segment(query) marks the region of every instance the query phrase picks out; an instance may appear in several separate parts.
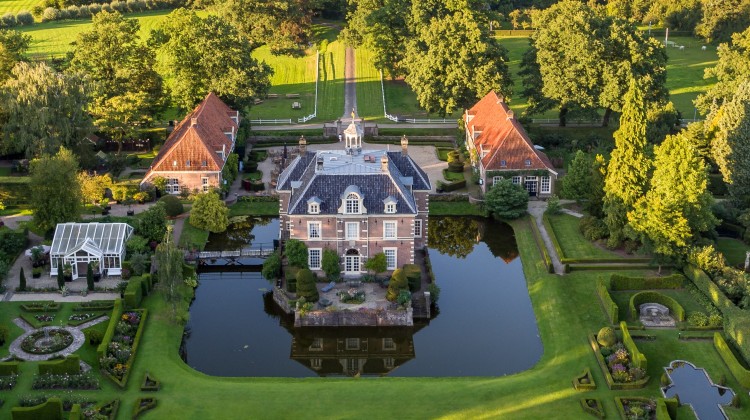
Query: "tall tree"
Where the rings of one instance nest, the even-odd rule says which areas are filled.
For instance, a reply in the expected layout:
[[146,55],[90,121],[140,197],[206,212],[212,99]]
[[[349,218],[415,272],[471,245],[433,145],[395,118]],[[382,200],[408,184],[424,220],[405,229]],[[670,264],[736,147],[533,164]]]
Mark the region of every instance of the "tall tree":
[[164,290],[165,297],[168,303],[171,303],[173,321],[177,317],[177,304],[178,296],[177,287],[184,281],[183,276],[184,254],[175,244],[173,238],[172,226],[168,226],[164,235],[161,243],[157,246],[155,254],[159,269],[157,273],[160,287]]
[[59,223],[76,221],[80,215],[81,194],[77,179],[78,164],[76,158],[69,149],[61,148],[55,156],[45,155],[31,162],[29,190],[33,191],[30,201],[34,223],[45,232],[54,228]]
[[561,197],[569,199],[581,200],[588,197],[589,192],[591,188],[591,175],[592,161],[589,155],[580,150],[578,150],[570,164],[566,173],[562,180],[562,184]]
[[704,38],[710,42],[724,42],[729,41],[733,33],[739,32],[747,28],[747,23],[750,18],[750,1],[746,0],[702,0],[702,18],[696,29],[696,34]]
[[743,32],[734,34],[730,42],[720,44],[718,48],[718,59],[715,67],[705,69],[704,79],[716,78],[716,83],[710,87],[706,93],[700,95],[695,101],[696,105],[701,112],[706,114],[722,105],[726,101],[730,100],[743,80],[750,79],[750,27]]
[[718,111],[709,115],[710,122],[716,126],[711,145],[713,156],[723,175],[724,180],[728,185],[729,192],[734,201],[743,208],[750,207],[750,78],[740,83],[737,90],[732,99],[720,107]]
[[120,143],[126,137],[133,135],[136,126],[151,124],[155,116],[164,110],[166,104],[162,79],[155,70],[155,56],[153,50],[139,40],[140,26],[137,19],[127,19],[117,12],[103,11],[93,16],[91,29],[79,34],[69,55],[71,71],[84,73],[92,83],[90,110],[98,127]]
[[312,36],[311,23],[312,9],[313,4],[306,0],[225,0],[221,9],[223,17],[243,35],[257,45],[264,44],[268,45],[273,54],[297,54],[304,50]]
[[666,53],[659,42],[640,33],[633,24],[623,20],[605,16],[600,9],[592,8],[577,0],[564,0],[538,14],[538,22],[533,23],[538,29],[532,36],[543,84],[542,93],[548,98],[559,102],[562,114],[572,105],[578,105],[584,108],[605,108],[603,125],[607,125],[611,112],[621,110],[629,79],[634,75],[641,80],[649,102],[665,101],[667,97],[666,83]]
[[224,202],[220,199],[218,194],[214,192],[206,192],[208,193],[199,194],[194,201],[190,217],[190,224],[197,228],[214,232],[221,232],[225,231],[229,223],[228,216],[229,211]]
[[236,109],[243,111],[252,104],[253,100],[266,94],[270,85],[271,68],[264,63],[258,61],[252,57],[253,47],[246,37],[238,33],[236,29],[217,16],[199,17],[195,12],[184,9],[178,9],[171,13],[158,29],[152,32],[151,43],[155,46],[159,60],[158,70],[164,75],[172,96],[172,102],[183,110],[190,110],[210,92],[214,92]]
[[475,21],[472,14],[468,12],[457,12],[442,18],[433,18],[408,45],[405,62],[408,73],[405,80],[415,92],[420,105],[429,112],[436,112],[442,115],[451,114],[455,109],[467,108],[492,89],[507,97],[511,92],[511,86],[507,64],[507,51],[494,39],[490,37],[486,28]]
[[647,140],[646,136],[647,122],[646,111],[640,85],[633,79],[630,84],[620,120],[620,127],[614,134],[615,148],[612,152],[607,169],[604,188],[605,193],[604,202],[605,221],[610,232],[608,246],[616,247],[626,238],[627,213],[632,211],[635,204],[645,193],[648,183],[649,172],[651,168],[651,160],[647,153]]
[[90,175],[85,171],[78,174],[77,178],[81,191],[82,198],[85,203],[98,204],[103,197],[107,189],[111,188],[113,184],[109,174],[101,175]]
[[12,70],[19,62],[24,60],[24,55],[31,43],[31,36],[22,33],[18,31],[6,29],[0,29],[0,83],[11,77]]
[[655,253],[668,257],[686,255],[689,247],[701,234],[714,228],[718,221],[713,215],[711,209],[713,198],[707,187],[707,170],[704,162],[695,149],[686,135],[679,134],[667,136],[666,140],[655,149],[654,172],[649,190],[636,203],[633,209],[627,215],[630,225],[637,232],[644,243],[648,241]]
[[12,72],[13,77],[5,82],[1,90],[1,99],[6,121],[3,130],[4,143],[3,148],[5,152],[22,152],[29,156],[39,156],[45,153],[55,153],[61,145],[72,149],[88,134],[92,131],[91,119],[86,111],[87,97],[84,82],[78,74],[59,74],[44,63],[33,64],[22,62],[16,65]]

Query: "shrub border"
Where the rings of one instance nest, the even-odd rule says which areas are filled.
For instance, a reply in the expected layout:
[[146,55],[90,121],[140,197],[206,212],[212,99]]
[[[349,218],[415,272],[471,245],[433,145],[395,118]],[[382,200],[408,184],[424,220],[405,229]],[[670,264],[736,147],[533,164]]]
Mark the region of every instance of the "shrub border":
[[610,277],[609,289],[614,291],[637,290],[670,289],[682,289],[686,277],[679,273],[675,273],[668,276],[658,277],[631,277],[613,273]]
[[[51,301],[41,301],[37,302],[34,302],[20,305],[23,310],[27,312],[54,312],[59,311],[61,305],[57,302]],[[39,304],[47,304],[49,308],[36,308],[31,305],[37,305]]]
[[[584,411],[600,419],[605,418],[605,413],[603,409],[603,406],[601,402],[598,398],[581,398],[580,403]],[[586,402],[588,400],[594,400],[596,403],[599,410],[593,408],[588,406]]]
[[[573,385],[576,390],[580,391],[593,390],[597,388],[597,386],[589,368],[585,368],[584,371],[573,379]],[[585,377],[588,377],[590,381],[589,383],[582,383],[579,381]]]
[[[129,377],[133,370],[134,366],[133,366],[142,334],[144,330],[148,311],[147,309],[140,309],[132,312],[141,312],[141,319],[131,349],[131,356],[125,364],[129,367],[122,380],[119,380],[100,367],[102,375],[110,379],[121,388],[125,388],[127,384]],[[111,338],[110,336],[109,342],[111,342]],[[105,348],[105,354],[106,352],[106,346]]]
[[622,419],[627,419],[627,418],[622,400],[629,400],[645,402],[649,402],[655,400],[657,400],[657,407],[658,405],[658,401],[656,398],[644,397],[637,396],[619,397],[619,396],[614,398],[617,409]]
[[544,260],[547,270],[549,274],[554,274],[554,266],[551,258],[547,250],[538,227],[534,218],[533,217],[529,219],[529,224],[531,225],[532,231],[534,235],[536,243]]
[[645,290],[632,295],[629,301],[629,311],[631,320],[636,321],[638,320],[638,312],[636,309],[636,301],[646,300],[644,301],[638,304],[638,305],[652,301],[666,306],[677,318],[679,322],[685,322],[685,311],[681,304],[673,298],[653,290]]
[[622,334],[622,341],[625,346],[630,353],[631,361],[636,367],[641,368],[645,371],[647,370],[647,358],[643,353],[639,351],[629,332],[628,327],[625,321],[620,321],[620,327]]
[[92,311],[93,314],[94,312],[94,317],[89,318],[85,320],[75,321],[77,320],[68,320],[68,325],[71,326],[79,326],[85,323],[104,317],[107,313],[95,313],[98,311]]
[[596,359],[601,369],[608,387],[611,390],[627,390],[644,388],[647,384],[650,378],[648,375],[641,380],[629,383],[623,383],[615,382],[611,376],[604,359],[600,351],[600,347],[596,340],[595,334],[589,334],[589,342],[594,353]]
[[[132,417],[134,419],[138,418],[141,414],[156,407],[157,403],[157,399],[153,397],[138,397],[135,402],[135,406]],[[140,404],[145,400],[152,400],[144,406]]]
[[746,388],[750,388],[750,370],[744,368],[739,360],[738,360],[721,333],[717,332],[714,335],[714,346],[724,362],[740,385]]
[[600,278],[597,281],[597,292],[601,304],[612,325],[618,324],[619,320],[619,308],[612,298],[606,285],[605,284],[604,280]]
[[97,360],[102,358],[106,355],[106,351],[113,337],[116,325],[121,316],[123,311],[122,304],[122,299],[118,298],[114,302],[109,324],[107,329],[103,337],[101,342],[97,348]]

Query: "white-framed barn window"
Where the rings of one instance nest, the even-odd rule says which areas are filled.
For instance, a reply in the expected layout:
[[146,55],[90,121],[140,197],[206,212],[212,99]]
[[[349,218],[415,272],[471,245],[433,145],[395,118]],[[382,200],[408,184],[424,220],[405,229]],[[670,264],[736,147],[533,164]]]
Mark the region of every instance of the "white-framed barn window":
[[347,222],[346,225],[345,236],[347,240],[358,240],[359,238],[359,222]]
[[384,221],[383,224],[383,238],[386,239],[396,239],[397,237],[397,225],[396,221]]
[[541,192],[544,193],[550,193],[551,191],[551,186],[550,177],[548,176],[544,176],[542,177],[541,178]]
[[179,194],[180,192],[179,180],[176,178],[169,178],[167,179],[166,188],[166,193],[171,194]]
[[317,221],[315,222],[308,222],[308,238],[311,239],[320,239],[321,237],[321,222]]
[[310,269],[316,270],[321,268],[321,261],[322,249],[318,248],[309,248],[308,251],[308,265]]
[[383,252],[386,258],[387,268],[389,270],[395,270],[397,267],[397,248],[383,248]]

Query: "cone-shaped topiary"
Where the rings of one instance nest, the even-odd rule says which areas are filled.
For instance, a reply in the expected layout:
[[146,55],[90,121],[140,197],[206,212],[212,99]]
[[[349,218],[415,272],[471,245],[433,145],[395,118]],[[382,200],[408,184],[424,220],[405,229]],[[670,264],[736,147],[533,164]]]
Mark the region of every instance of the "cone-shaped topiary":
[[26,289],[26,280],[25,276],[24,269],[25,268],[21,267],[19,278],[19,291],[25,291]]
[[317,302],[319,298],[319,295],[315,281],[315,278],[311,270],[305,268],[298,271],[296,276],[297,284],[297,297],[305,297],[307,302]]
[[616,335],[614,331],[611,327],[604,327],[600,329],[597,335],[597,341],[601,346],[606,347],[610,347],[614,345],[617,340]]
[[87,282],[87,287],[88,291],[93,291],[94,289],[94,278],[92,264],[90,263],[88,264],[87,265],[87,276],[86,274]]
[[401,290],[408,290],[408,283],[407,278],[405,272],[401,269],[396,269],[393,273],[390,280],[386,296],[387,300],[392,302],[397,300],[398,297]]
[[60,260],[59,262],[58,260],[57,280],[58,288],[62,288],[64,285],[65,280],[64,279],[64,275],[63,271],[62,260]]

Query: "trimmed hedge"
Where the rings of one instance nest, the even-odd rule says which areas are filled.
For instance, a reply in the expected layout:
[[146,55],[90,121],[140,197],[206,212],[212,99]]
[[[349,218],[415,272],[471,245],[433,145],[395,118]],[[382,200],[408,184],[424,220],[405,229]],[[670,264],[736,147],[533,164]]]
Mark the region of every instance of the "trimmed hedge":
[[421,288],[421,269],[418,265],[414,264],[405,264],[403,267],[408,283],[410,292],[415,292]]
[[650,264],[653,259],[647,258],[633,258],[616,257],[612,258],[564,258],[561,260],[565,263],[574,264],[610,264],[614,263],[631,264]]
[[625,290],[639,290],[662,289],[679,289],[683,287],[685,277],[681,274],[673,274],[669,276],[661,277],[630,277],[617,274],[613,274],[610,278],[610,290],[616,291]]
[[750,370],[744,367],[740,361],[736,357],[729,345],[721,334],[718,332],[714,334],[714,346],[729,369],[737,380],[739,384],[745,388],[750,388]]
[[135,406],[132,419],[139,417],[143,412],[147,411],[156,407],[157,401],[154,397],[139,397],[135,402]]
[[100,344],[97,348],[97,358],[100,359],[106,355],[106,351],[111,341],[114,334],[117,323],[119,321],[123,311],[123,306],[122,299],[117,298],[114,302],[113,308],[108,327]]
[[72,405],[68,420],[80,420],[81,418],[81,408],[80,404],[74,404]]
[[105,416],[109,419],[112,420],[116,419],[120,403],[120,399],[115,399],[103,405],[99,409],[99,414]]
[[650,402],[654,399],[646,397],[615,397],[616,406],[620,415],[620,418],[625,419],[629,418],[626,415],[623,403],[623,400],[633,401]]
[[552,227],[547,214],[545,213],[543,216],[543,223],[557,254],[561,261],[561,263],[566,264],[566,259],[561,247],[557,239],[555,232]]
[[637,320],[639,315],[639,308],[641,304],[653,302],[666,306],[670,310],[671,314],[677,318],[677,320],[681,322],[685,320],[685,312],[683,307],[674,299],[661,293],[654,291],[642,291],[631,296],[629,303],[630,316],[633,321]]
[[707,296],[717,309],[722,312],[723,318],[724,331],[737,345],[739,351],[746,360],[750,360],[750,334],[746,333],[750,330],[750,312],[737,308],[733,303],[710,278],[704,271],[692,265],[686,265],[683,269],[684,273],[705,296]]
[[96,313],[95,312],[94,317],[83,320],[75,321],[77,320],[69,320],[68,319],[67,324],[71,326],[78,326],[102,317],[106,314],[102,313]]
[[[119,380],[102,369],[103,375],[107,377],[122,388],[125,388],[129,377],[133,370],[133,366],[139,345],[145,326],[148,310],[146,309],[142,309],[137,312],[141,312],[141,320],[132,345],[130,357],[125,364],[129,367],[121,380]],[[106,353],[106,346],[105,351]]]
[[95,300],[88,302],[82,302],[77,305],[73,308],[73,311],[89,311],[108,310],[112,309],[114,305],[114,301],[106,300]]
[[657,400],[656,413],[656,420],[672,420],[677,419],[677,410],[679,406],[679,401],[675,398],[660,398]]
[[139,390],[144,391],[158,391],[160,388],[160,381],[151,376],[147,371],[144,376],[144,379]]
[[34,302],[26,304],[22,304],[21,307],[24,311],[31,312],[52,312],[60,310],[60,303],[52,301],[42,301],[40,302]]
[[[598,399],[586,398],[582,398],[580,401],[582,407],[584,411],[600,419],[605,418],[605,413],[603,407],[601,403]],[[591,407],[587,404],[589,400],[594,400],[596,407]]]
[[59,420],[63,419],[63,406],[61,398],[49,398],[47,401],[39,405],[31,407],[14,407],[11,412],[13,420]]
[[127,288],[124,293],[124,299],[126,307],[131,308],[137,308],[140,306],[143,296],[142,281],[142,277],[131,277],[128,282]]
[[601,349],[594,334],[589,334],[589,342],[592,349],[594,351],[595,357],[605,378],[607,385],[610,390],[627,390],[644,388],[650,379],[648,376],[638,381],[627,383],[614,382],[605,360],[601,353]]
[[542,255],[544,261],[547,268],[547,272],[551,274],[554,273],[554,266],[542,238],[538,226],[533,218],[530,223],[537,245]]
[[[583,373],[578,376],[574,378],[573,383],[574,388],[579,391],[593,390],[597,387],[592,374],[591,373],[589,368],[586,368]],[[585,379],[588,379],[588,382],[581,382]]]
[[63,359],[44,361],[39,363],[38,368],[38,372],[40,375],[49,374],[61,375],[66,374],[72,375],[81,373],[80,360],[79,356],[75,355],[70,355]]
[[608,265],[586,264],[567,264],[566,262],[565,266],[569,269],[565,272],[576,271],[593,271],[616,270],[630,270],[651,269],[653,266],[649,264],[635,264]]
[[446,192],[450,192],[458,190],[466,187],[466,180],[461,180],[463,181],[450,182],[438,181],[438,189],[442,189],[442,191]]
[[631,358],[631,363],[635,366],[644,370],[647,370],[647,360],[644,354],[640,352],[632,338],[628,330],[628,327],[625,321],[621,321],[620,326],[622,334],[622,341],[626,348],[630,354]]
[[9,362],[0,362],[0,376],[9,376],[14,375],[19,373],[19,361],[11,361]]
[[614,325],[618,323],[619,319],[619,309],[618,305],[614,302],[609,292],[602,279],[597,280],[597,293],[599,297],[601,303],[609,319],[610,323]]

